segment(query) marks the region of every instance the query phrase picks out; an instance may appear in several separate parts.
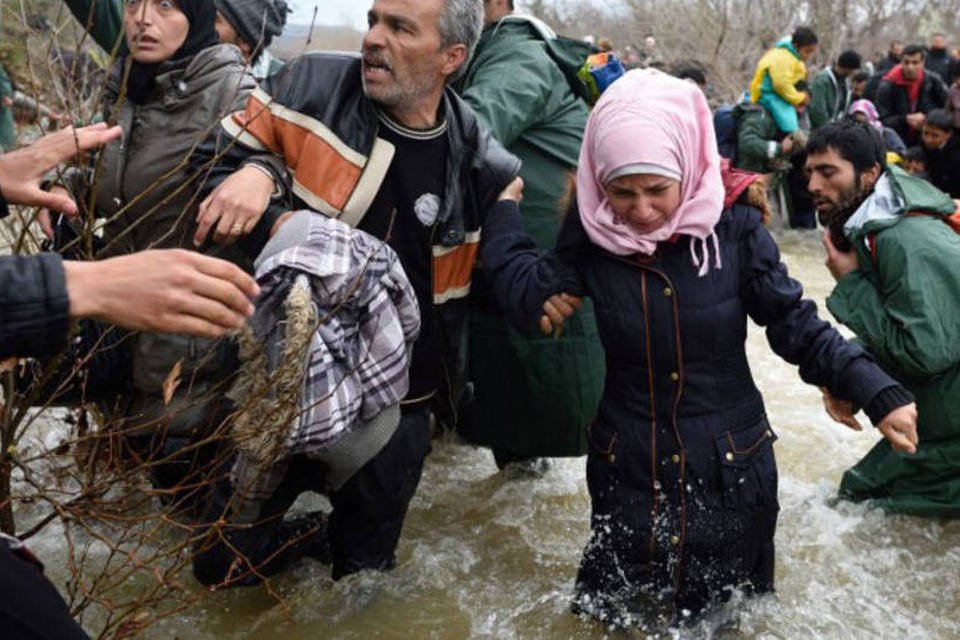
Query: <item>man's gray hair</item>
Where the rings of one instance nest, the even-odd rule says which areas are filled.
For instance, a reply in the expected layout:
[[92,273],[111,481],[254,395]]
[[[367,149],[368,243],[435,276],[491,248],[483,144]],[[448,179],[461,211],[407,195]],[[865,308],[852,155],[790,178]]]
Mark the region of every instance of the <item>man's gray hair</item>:
[[467,50],[467,57],[463,64],[453,75],[450,80],[456,80],[465,72],[475,50],[483,27],[484,19],[484,0],[444,0],[444,5],[438,21],[438,28],[440,35],[442,48],[457,44],[464,44]]

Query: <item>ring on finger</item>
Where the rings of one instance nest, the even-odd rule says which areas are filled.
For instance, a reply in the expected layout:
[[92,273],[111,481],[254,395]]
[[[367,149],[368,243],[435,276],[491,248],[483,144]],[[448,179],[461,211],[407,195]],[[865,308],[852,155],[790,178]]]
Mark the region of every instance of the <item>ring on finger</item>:
[[244,231],[244,224],[238,222],[231,227],[230,234],[236,236],[241,235]]

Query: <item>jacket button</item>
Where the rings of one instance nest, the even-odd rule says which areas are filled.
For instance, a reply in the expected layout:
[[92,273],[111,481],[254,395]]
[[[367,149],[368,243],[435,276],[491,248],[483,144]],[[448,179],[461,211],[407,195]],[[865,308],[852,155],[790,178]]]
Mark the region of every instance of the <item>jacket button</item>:
[[681,459],[681,458],[679,454],[673,454],[671,457],[672,462],[678,465]]
[[119,207],[122,205],[122,201],[120,197],[115,197],[111,200],[115,207]]
[[732,462],[734,459],[734,454],[731,452],[727,452],[725,455],[725,459],[728,461]]
[[670,375],[670,379],[675,382],[679,381],[680,377],[679,373],[677,372],[671,372]]
[[677,546],[679,544],[680,540],[679,536],[675,535],[671,536],[670,541],[673,546]]
[[615,454],[610,454],[608,457],[608,461],[611,463],[613,463],[615,462],[616,458]]
[[673,292],[671,288],[670,287],[666,287],[665,289],[664,287],[663,294],[667,297],[668,297],[672,296]]
[[768,438],[768,439],[773,437],[773,434],[771,430],[767,430],[765,433],[765,437]]

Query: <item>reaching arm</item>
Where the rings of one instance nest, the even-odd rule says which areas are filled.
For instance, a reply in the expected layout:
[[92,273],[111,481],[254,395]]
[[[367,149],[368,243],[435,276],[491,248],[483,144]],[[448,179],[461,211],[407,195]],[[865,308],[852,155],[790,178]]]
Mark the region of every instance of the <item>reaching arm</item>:
[[[499,305],[505,312],[511,323],[520,329],[527,329],[539,324],[544,333],[559,326],[580,304],[572,298],[584,295],[584,288],[575,265],[575,251],[554,250],[541,254],[531,236],[524,231],[518,206],[518,198],[510,197],[510,190],[523,182],[518,178],[508,187],[500,201],[496,203],[486,215],[483,238],[480,249],[480,262],[491,285]],[[557,240],[560,245],[578,222],[567,217]]]
[[748,313],[760,325],[766,327],[767,338],[773,350],[788,362],[798,365],[801,378],[807,383],[827,388],[834,397],[851,401],[864,408],[873,423],[878,425],[890,411],[910,403],[913,397],[880,368],[862,347],[843,338],[835,328],[818,317],[816,305],[803,297],[802,285],[790,277],[781,261],[778,248],[758,219],[751,220],[746,230],[747,254],[743,269],[741,295]]

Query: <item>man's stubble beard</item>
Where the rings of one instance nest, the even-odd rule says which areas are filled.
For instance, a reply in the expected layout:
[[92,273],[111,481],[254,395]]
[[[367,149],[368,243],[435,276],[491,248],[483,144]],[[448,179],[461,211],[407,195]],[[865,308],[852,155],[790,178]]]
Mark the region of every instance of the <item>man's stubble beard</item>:
[[839,251],[846,252],[853,248],[843,232],[844,225],[873,191],[873,187],[865,188],[862,183],[860,174],[856,172],[852,189],[840,194],[839,201],[835,204],[831,204],[828,210],[817,212],[819,223],[829,230],[833,244]]

